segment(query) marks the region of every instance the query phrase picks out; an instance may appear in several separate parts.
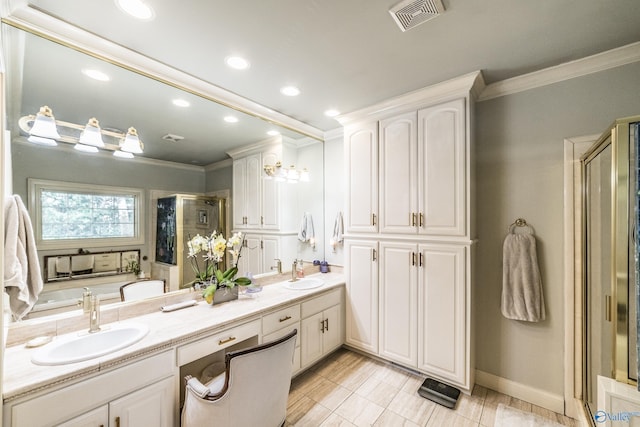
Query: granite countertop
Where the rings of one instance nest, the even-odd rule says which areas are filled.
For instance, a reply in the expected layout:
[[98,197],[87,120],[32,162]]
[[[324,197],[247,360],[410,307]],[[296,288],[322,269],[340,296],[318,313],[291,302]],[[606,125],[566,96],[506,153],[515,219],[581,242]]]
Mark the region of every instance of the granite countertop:
[[[149,327],[149,333],[140,341],[124,349],[94,359],[65,365],[51,366],[34,365],[30,360],[35,349],[20,345],[5,349],[3,376],[3,401],[6,402],[34,392],[40,391],[125,364],[208,335],[227,326],[239,324],[285,305],[327,292],[345,284],[344,277],[341,273],[317,273],[306,277],[316,277],[324,280],[325,284],[317,288],[306,290],[293,290],[285,288],[282,283],[264,286],[263,291],[254,295],[252,298],[241,296],[238,300],[213,306],[201,301],[194,306],[171,312],[156,312],[136,317],[122,322],[127,323],[132,322],[144,324]],[[87,332],[83,330],[61,336],[82,334]],[[102,325],[106,329],[110,325],[106,323]]]

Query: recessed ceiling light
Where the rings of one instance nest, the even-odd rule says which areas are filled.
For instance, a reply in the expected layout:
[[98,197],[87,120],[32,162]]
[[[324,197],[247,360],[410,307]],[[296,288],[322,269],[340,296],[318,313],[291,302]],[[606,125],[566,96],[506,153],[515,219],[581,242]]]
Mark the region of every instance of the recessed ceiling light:
[[141,0],[115,0],[117,6],[124,12],[138,19],[143,20],[150,20],[154,18],[155,14],[152,8],[147,4]]
[[190,105],[191,104],[187,101],[182,99],[175,99],[171,102],[175,105],[179,107],[189,107]]
[[238,122],[238,118],[234,116],[226,116],[225,118],[224,116],[224,121],[230,123],[234,123]]
[[293,86],[286,86],[282,88],[281,87],[280,91],[283,95],[290,96],[297,96],[300,94],[300,90],[297,87]]
[[91,78],[95,80],[102,81],[109,81],[110,77],[106,74],[98,70],[94,69],[82,69],[82,73]]
[[276,130],[270,130],[266,133],[271,136],[275,136],[280,135],[280,132]]
[[335,117],[339,115],[341,113],[337,110],[333,109],[329,109],[324,112],[324,115],[328,117]]
[[225,59],[226,64],[230,67],[239,70],[244,70],[248,68],[249,68],[249,62],[245,59],[241,57],[237,56],[230,56]]

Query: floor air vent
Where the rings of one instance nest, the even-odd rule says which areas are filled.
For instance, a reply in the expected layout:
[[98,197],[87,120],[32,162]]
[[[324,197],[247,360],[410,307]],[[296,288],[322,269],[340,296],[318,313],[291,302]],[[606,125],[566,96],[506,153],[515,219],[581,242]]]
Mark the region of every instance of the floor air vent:
[[454,409],[460,394],[460,390],[431,378],[426,378],[426,379],[418,390],[418,394],[425,398],[433,401],[450,409]]
[[397,24],[403,32],[406,31],[439,15],[445,11],[444,7],[441,0],[404,0],[391,8],[389,12],[392,16]]

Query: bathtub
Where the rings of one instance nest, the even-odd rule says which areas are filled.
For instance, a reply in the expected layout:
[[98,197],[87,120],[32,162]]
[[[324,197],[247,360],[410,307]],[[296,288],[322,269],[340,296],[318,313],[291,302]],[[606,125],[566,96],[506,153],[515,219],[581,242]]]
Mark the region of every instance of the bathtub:
[[[45,291],[41,292],[35,305],[27,318],[33,318],[65,311],[72,309],[79,308],[78,303],[82,298],[84,287],[78,287],[64,289]],[[100,284],[85,286],[90,289],[93,295],[98,295],[102,304],[120,302],[120,295],[119,290],[122,285],[129,282],[124,281],[105,284]]]

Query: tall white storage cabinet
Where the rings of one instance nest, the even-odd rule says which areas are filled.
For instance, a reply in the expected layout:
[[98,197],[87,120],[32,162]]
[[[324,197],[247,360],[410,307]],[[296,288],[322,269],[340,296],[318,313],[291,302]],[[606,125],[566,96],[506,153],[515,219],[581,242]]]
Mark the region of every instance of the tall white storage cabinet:
[[238,267],[242,274],[248,273],[257,274],[270,271],[271,266],[275,266],[275,257],[287,262],[296,258],[296,235],[294,214],[296,210],[291,208],[297,206],[296,192],[293,186],[263,179],[265,165],[275,165],[279,160],[284,165],[296,164],[297,150],[294,143],[281,136],[277,136],[256,144],[228,152],[233,160],[232,206],[233,214],[233,232],[243,232],[245,236],[244,246]]
[[473,356],[471,323],[472,257],[474,243],[472,118],[475,95],[484,82],[479,72],[405,95],[339,118],[344,127],[347,190],[345,216],[345,261],[347,285],[346,344],[417,370],[469,392],[473,389]]

